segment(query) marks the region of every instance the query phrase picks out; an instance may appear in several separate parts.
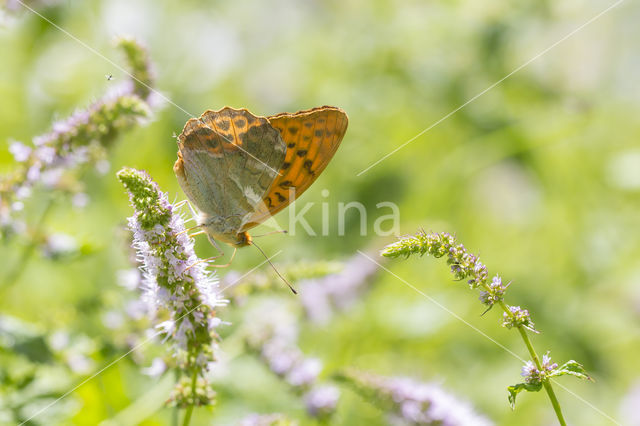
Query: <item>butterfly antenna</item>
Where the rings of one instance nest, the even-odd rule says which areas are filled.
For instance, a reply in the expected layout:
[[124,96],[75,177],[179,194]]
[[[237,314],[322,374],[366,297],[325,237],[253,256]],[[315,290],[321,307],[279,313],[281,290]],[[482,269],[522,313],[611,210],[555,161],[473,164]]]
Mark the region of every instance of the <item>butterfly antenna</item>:
[[270,260],[262,249],[257,245],[256,245],[254,241],[251,241],[251,245],[255,246],[261,253],[274,270],[276,273],[289,288],[293,293],[293,294],[298,294],[296,290],[293,287],[283,276],[277,269]]
[[257,235],[253,235],[252,238],[255,238],[267,236],[275,234],[281,234],[279,233],[286,234],[289,232],[286,230],[275,230],[277,231],[266,232],[268,233]]

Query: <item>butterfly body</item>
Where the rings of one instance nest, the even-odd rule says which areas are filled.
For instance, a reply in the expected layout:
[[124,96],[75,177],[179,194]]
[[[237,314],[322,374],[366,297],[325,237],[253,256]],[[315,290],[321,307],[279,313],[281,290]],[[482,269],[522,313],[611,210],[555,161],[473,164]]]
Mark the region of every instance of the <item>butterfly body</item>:
[[262,222],[289,204],[292,196],[298,195],[308,188],[326,166],[337,148],[347,128],[347,116],[341,109],[333,107],[322,107],[290,114],[284,113],[269,117],[257,117],[245,109],[238,110],[226,107],[218,111],[207,110],[199,119],[192,118],[188,121],[178,139],[178,158],[174,166],[174,171],[184,192],[200,213],[198,224],[210,239],[221,241],[236,247],[251,245],[251,238],[246,231]]

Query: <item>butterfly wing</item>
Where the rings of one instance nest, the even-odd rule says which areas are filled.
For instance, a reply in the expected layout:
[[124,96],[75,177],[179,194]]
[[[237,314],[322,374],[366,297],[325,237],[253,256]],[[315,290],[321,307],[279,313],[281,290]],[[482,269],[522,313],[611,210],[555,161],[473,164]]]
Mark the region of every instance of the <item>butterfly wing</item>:
[[294,194],[297,198],[310,186],[325,168],[335,153],[346,131],[348,123],[348,117],[342,109],[328,106],[324,106],[309,110],[292,113],[284,113],[268,117],[269,122],[280,134],[287,148],[285,157],[280,170],[271,187],[264,197],[263,202],[250,217],[243,229],[245,231],[261,223],[290,204],[290,187],[295,190]]
[[238,110],[227,107],[217,111],[207,111],[198,119],[193,118],[188,121],[179,137],[179,146],[178,159],[173,168],[180,185],[187,196],[204,217],[230,219],[232,231],[237,232],[262,202],[284,161],[286,148],[278,131],[274,129],[266,118],[255,116],[245,109]]

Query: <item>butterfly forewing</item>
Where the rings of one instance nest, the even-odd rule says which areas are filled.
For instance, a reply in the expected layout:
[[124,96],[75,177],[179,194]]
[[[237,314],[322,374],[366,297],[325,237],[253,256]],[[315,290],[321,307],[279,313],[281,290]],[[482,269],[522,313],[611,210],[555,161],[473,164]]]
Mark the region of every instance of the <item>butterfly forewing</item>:
[[261,204],[248,220],[243,230],[253,227],[275,214],[290,204],[290,188],[293,188],[295,197],[299,197],[314,181],[324,169],[335,153],[347,129],[348,121],[346,113],[338,108],[325,106],[295,113],[284,113],[268,117],[269,122],[280,134],[286,146],[286,155],[279,172]]
[[253,214],[261,203],[282,166],[285,154],[285,145],[280,135],[265,118],[255,116],[246,110],[237,110],[230,108],[225,108],[219,111],[207,111],[198,119],[190,119],[179,137],[179,157],[174,167],[179,183],[187,196],[203,214],[210,218],[229,218],[234,231],[239,231],[248,218]]

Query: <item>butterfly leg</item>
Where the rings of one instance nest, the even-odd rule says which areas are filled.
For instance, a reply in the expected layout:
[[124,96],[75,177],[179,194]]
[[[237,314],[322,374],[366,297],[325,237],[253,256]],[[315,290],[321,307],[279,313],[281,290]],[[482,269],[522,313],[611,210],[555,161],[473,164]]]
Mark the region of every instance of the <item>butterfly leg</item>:
[[[218,250],[219,254],[215,256],[200,260],[191,265],[185,269],[185,272],[198,264],[205,262],[211,261],[224,256],[224,252],[219,248],[214,239],[207,235],[208,238],[212,245]],[[237,250],[234,246],[234,250],[229,260],[226,264],[222,265],[208,265],[209,267],[218,268],[222,268],[230,266],[235,256]]]
[[[226,264],[222,265],[209,265],[210,267],[217,268],[222,268],[230,266],[235,256],[237,249],[238,248],[234,247],[234,250],[229,260]],[[221,254],[216,257],[224,256],[224,252],[222,250],[217,244],[215,240],[209,235],[207,235],[209,241],[219,252]]]
[[175,204],[174,205],[175,208],[180,208],[185,205],[187,205],[190,211],[193,216],[197,216],[197,214],[198,214],[189,201],[185,199]]
[[188,207],[191,214],[191,218],[187,219],[186,221],[194,220],[198,217],[198,213],[197,212],[189,201],[189,200],[186,199],[174,204],[174,208],[178,209],[184,206],[185,204]]
[[216,248],[220,254],[220,256],[224,256],[224,252],[223,251],[217,244],[215,240],[211,236],[207,234],[207,238],[208,240],[212,245],[212,246]]
[[[185,269],[185,272],[192,268],[193,267],[201,263],[208,262],[215,259],[219,258],[224,255],[223,254],[219,254],[219,255],[211,257],[205,259],[201,259],[189,266]],[[207,265],[210,267],[223,267],[228,266],[228,264],[226,265]]]
[[[192,227],[184,229],[185,230],[181,231],[175,235],[180,235],[191,231],[197,229],[201,227],[201,225],[197,225]],[[191,236],[198,235],[202,232],[204,232],[205,231],[201,231],[197,233]]]
[[[224,254],[214,243],[214,245],[219,253],[218,255],[210,257],[205,259],[201,259],[189,266],[185,269],[185,272],[191,268],[201,263],[208,262],[219,258],[225,255]],[[210,267],[219,267],[228,266],[228,264],[226,265],[207,265]],[[212,241],[212,239],[208,236],[210,241]],[[235,255],[235,250],[234,253]],[[233,255],[232,258],[233,260]]]

